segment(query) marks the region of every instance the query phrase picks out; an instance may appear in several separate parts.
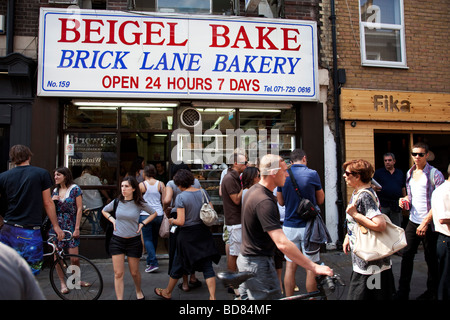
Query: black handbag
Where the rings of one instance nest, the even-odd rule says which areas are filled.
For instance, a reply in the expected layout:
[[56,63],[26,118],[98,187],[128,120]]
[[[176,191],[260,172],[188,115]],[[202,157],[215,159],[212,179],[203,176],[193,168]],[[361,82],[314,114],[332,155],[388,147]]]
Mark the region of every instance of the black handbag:
[[301,219],[305,221],[307,221],[314,218],[318,215],[318,211],[310,200],[301,196],[298,185],[297,184],[294,176],[291,169],[289,167],[288,171],[291,179],[291,181],[297,194],[300,199],[300,202],[296,210],[296,212]]

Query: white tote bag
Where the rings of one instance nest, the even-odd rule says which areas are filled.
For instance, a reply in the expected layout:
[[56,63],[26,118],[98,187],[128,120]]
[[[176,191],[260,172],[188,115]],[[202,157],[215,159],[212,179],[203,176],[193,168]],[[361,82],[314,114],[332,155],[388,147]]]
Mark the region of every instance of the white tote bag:
[[[392,223],[387,215],[382,214],[386,221],[386,229],[382,232],[380,232],[368,229],[358,224],[357,230],[354,230],[356,239],[355,240],[355,244],[353,251],[357,256],[366,261],[378,260],[391,255],[405,247],[407,243],[406,240],[405,231],[401,228]],[[363,190],[356,195],[355,203],[359,195],[363,191],[368,192],[374,198],[373,194],[369,191]]]

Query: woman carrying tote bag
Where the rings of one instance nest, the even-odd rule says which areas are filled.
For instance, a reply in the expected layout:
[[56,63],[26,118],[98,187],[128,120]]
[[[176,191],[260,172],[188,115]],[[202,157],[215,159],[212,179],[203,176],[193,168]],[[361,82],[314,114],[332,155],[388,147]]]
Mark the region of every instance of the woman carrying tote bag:
[[[348,232],[345,238],[343,246],[344,253],[351,253],[353,270],[350,281],[347,300],[392,300],[395,293],[395,286],[390,257],[386,257],[378,260],[366,261],[357,256],[353,251],[355,243],[357,229],[361,226],[374,231],[383,232],[386,228],[386,221],[379,209],[375,192],[371,187],[371,181],[374,171],[373,166],[365,160],[354,160],[344,163],[344,177],[347,185],[355,189],[354,190],[351,201],[346,210],[347,214],[347,228]],[[369,192],[360,192],[364,189]]]

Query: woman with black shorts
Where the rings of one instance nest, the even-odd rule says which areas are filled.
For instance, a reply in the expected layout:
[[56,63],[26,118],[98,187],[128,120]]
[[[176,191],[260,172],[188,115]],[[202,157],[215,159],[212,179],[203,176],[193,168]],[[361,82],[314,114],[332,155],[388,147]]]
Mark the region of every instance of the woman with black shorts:
[[[134,282],[136,291],[136,296],[138,300],[144,300],[145,296],[141,289],[141,277],[139,269],[139,263],[143,249],[141,238],[141,231],[142,227],[148,224],[157,216],[157,212],[147,204],[143,198],[136,178],[129,176],[124,178],[121,184],[121,193],[114,217],[110,214],[114,209],[114,200],[103,208],[102,213],[113,225],[114,229],[112,237],[110,241],[109,251],[112,256],[113,267],[114,271],[114,281],[116,296],[118,300],[122,300],[124,291],[124,281],[125,257],[127,255],[130,272]],[[139,223],[141,209],[150,215],[143,221]]]

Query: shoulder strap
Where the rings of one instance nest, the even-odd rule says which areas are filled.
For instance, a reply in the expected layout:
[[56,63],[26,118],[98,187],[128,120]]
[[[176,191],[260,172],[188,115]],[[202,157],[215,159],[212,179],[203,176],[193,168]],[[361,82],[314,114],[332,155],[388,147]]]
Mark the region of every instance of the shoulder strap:
[[304,199],[303,198],[300,193],[299,188],[297,184],[296,180],[290,167],[288,170],[289,175],[291,179],[291,181],[298,196],[299,196],[300,200]]
[[116,217],[116,211],[118,206],[119,200],[119,198],[115,198],[114,201],[113,211],[111,213],[111,217],[112,215],[115,219]]
[[200,188],[202,189],[200,189],[202,193],[202,201],[204,198],[204,201],[202,202],[207,203],[208,203],[208,199],[205,193],[204,189]]

